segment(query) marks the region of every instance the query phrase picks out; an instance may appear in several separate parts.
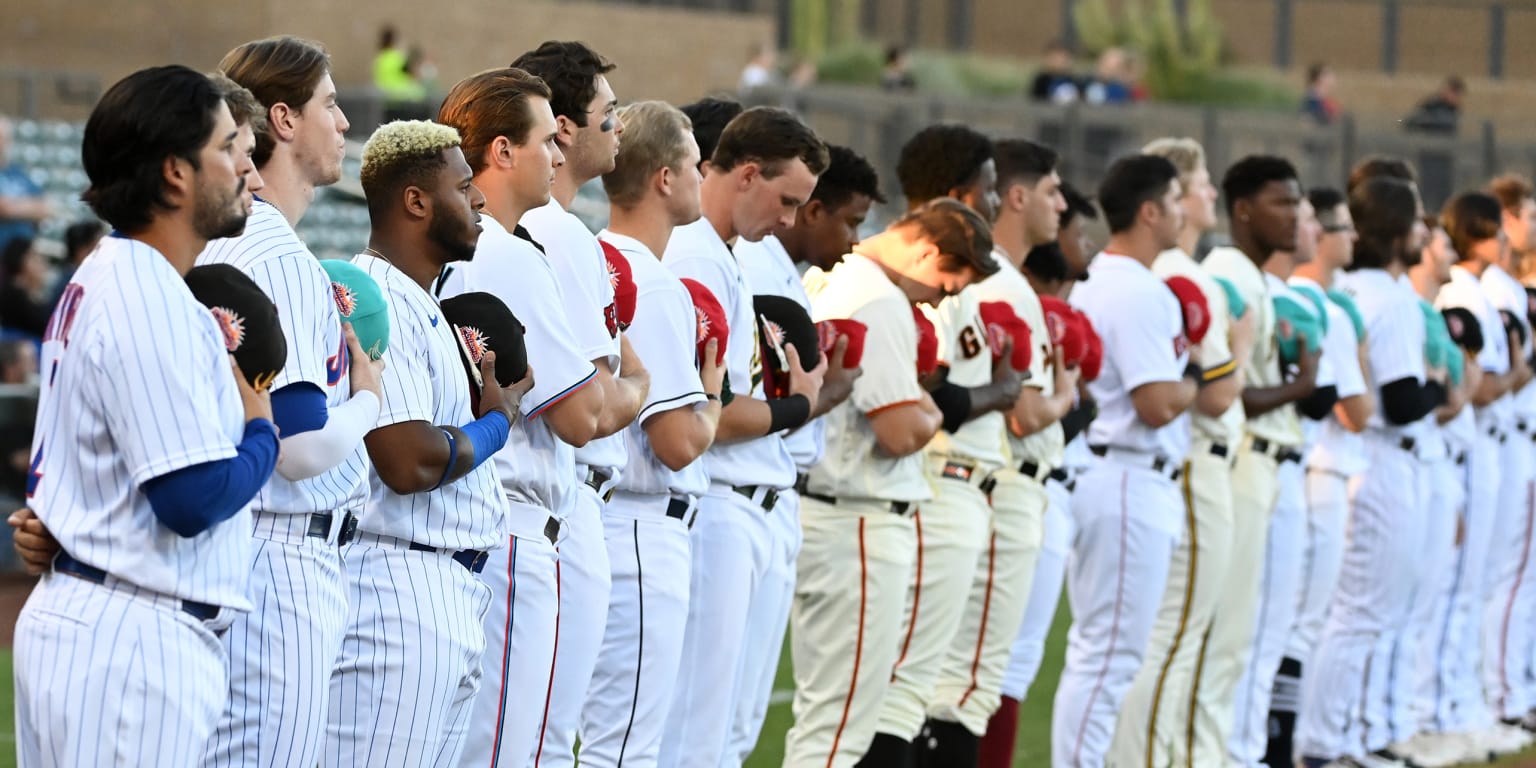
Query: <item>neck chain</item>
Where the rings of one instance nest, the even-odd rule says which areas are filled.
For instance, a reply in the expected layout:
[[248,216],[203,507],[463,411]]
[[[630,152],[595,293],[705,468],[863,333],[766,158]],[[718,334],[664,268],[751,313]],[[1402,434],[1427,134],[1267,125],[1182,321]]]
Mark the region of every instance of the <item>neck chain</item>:
[[365,247],[363,251],[387,262],[392,264],[392,261],[386,256],[380,252],[370,247]]

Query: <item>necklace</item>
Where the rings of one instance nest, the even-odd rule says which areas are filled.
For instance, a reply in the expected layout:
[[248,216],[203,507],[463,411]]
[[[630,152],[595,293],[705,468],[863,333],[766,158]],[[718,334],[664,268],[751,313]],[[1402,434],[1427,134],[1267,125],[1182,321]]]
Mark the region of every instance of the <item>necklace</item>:
[[363,251],[376,257],[392,264],[391,260],[383,254],[376,250],[370,247],[365,247]]

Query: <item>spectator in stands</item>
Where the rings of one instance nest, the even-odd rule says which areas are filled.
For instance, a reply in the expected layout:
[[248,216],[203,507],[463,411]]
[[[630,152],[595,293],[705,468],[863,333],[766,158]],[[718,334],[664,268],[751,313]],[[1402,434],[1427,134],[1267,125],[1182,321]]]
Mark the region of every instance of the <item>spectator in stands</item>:
[[56,281],[50,305],[56,305],[59,296],[82,262],[94,249],[105,233],[105,227],[99,220],[91,219],[72,224],[66,229],[63,236],[65,249],[63,263]]
[[1045,49],[1042,69],[1036,76],[1031,87],[1030,97],[1036,101],[1056,103],[1068,103],[1080,100],[1082,96],[1082,86],[1074,72],[1073,56],[1070,48],[1060,40],[1054,40]]
[[36,344],[23,340],[0,341],[0,385],[26,385],[36,381],[39,367]]
[[742,92],[775,84],[778,79],[775,69],[777,54],[771,46],[756,42],[750,49],[750,57],[748,62],[741,73],[737,90]]
[[[30,455],[35,415],[35,399],[31,394],[9,401],[0,406],[0,497],[16,500],[24,499],[30,467]],[[23,340],[0,341],[0,385],[24,386],[36,383],[39,368],[36,344]],[[0,563],[11,563],[10,557],[0,557]],[[8,534],[0,532],[0,538]]]
[[1302,105],[1302,111],[1311,117],[1318,125],[1328,125],[1334,123],[1340,115],[1340,106],[1332,95],[1336,77],[1330,65],[1319,62],[1308,67],[1306,89]]
[[1131,58],[1122,48],[1111,47],[1104,50],[1099,57],[1094,77],[1085,89],[1084,98],[1090,104],[1124,104],[1133,101],[1132,81],[1133,64]]
[[19,165],[10,162],[9,154],[12,138],[12,125],[9,119],[0,114],[0,249],[4,248],[11,240],[22,237],[31,238],[36,236],[38,224],[52,215],[51,207],[44,196],[43,191]]
[[1414,132],[1448,135],[1453,135],[1457,133],[1460,114],[1466,93],[1466,82],[1459,76],[1451,75],[1444,80],[1439,90],[1420,104],[1404,121],[1406,130]]
[[881,87],[887,91],[898,91],[908,92],[916,90],[916,81],[908,70],[908,60],[907,51],[902,46],[892,45],[887,48],[885,55],[885,63],[881,78]]
[[5,247],[0,262],[0,274],[3,274],[4,284],[0,289],[0,327],[41,340],[51,314],[50,273],[47,262],[34,246],[35,242],[31,236],[12,239]]

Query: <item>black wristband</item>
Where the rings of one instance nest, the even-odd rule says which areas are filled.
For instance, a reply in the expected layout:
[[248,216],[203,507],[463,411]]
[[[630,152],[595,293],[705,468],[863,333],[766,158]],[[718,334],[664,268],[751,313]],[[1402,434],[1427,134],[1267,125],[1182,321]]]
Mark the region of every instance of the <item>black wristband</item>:
[[767,434],[772,434],[785,430],[798,428],[803,425],[809,420],[811,412],[811,404],[808,398],[802,394],[794,394],[786,397],[766,401],[771,413],[770,424]]
[[1185,366],[1183,376],[1187,378],[1193,378],[1198,385],[1204,385],[1204,371],[1200,364],[1192,361]]

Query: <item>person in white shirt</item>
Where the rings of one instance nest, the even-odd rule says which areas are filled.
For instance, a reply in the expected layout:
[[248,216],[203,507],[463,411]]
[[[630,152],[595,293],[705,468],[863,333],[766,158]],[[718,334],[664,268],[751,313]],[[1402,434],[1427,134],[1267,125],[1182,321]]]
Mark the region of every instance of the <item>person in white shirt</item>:
[[1052,765],[1061,768],[1102,765],[1109,749],[1120,703],[1138,670],[1154,623],[1174,547],[1184,530],[1177,482],[1190,437],[1187,410],[1196,398],[1203,371],[1191,358],[1180,305],[1171,290],[1150,269],[1158,253],[1175,246],[1183,219],[1177,169],[1165,158],[1140,155],[1116,161],[1100,184],[1098,198],[1111,232],[1110,241],[1089,268],[1090,279],[1074,288],[1073,302],[1091,321],[1104,343],[1104,370],[1088,387],[1100,411],[1089,428],[1088,443],[1096,459],[1079,480],[1071,502],[1078,529],[1066,578],[1073,616],[1065,665],[1055,698],[1052,727]]

